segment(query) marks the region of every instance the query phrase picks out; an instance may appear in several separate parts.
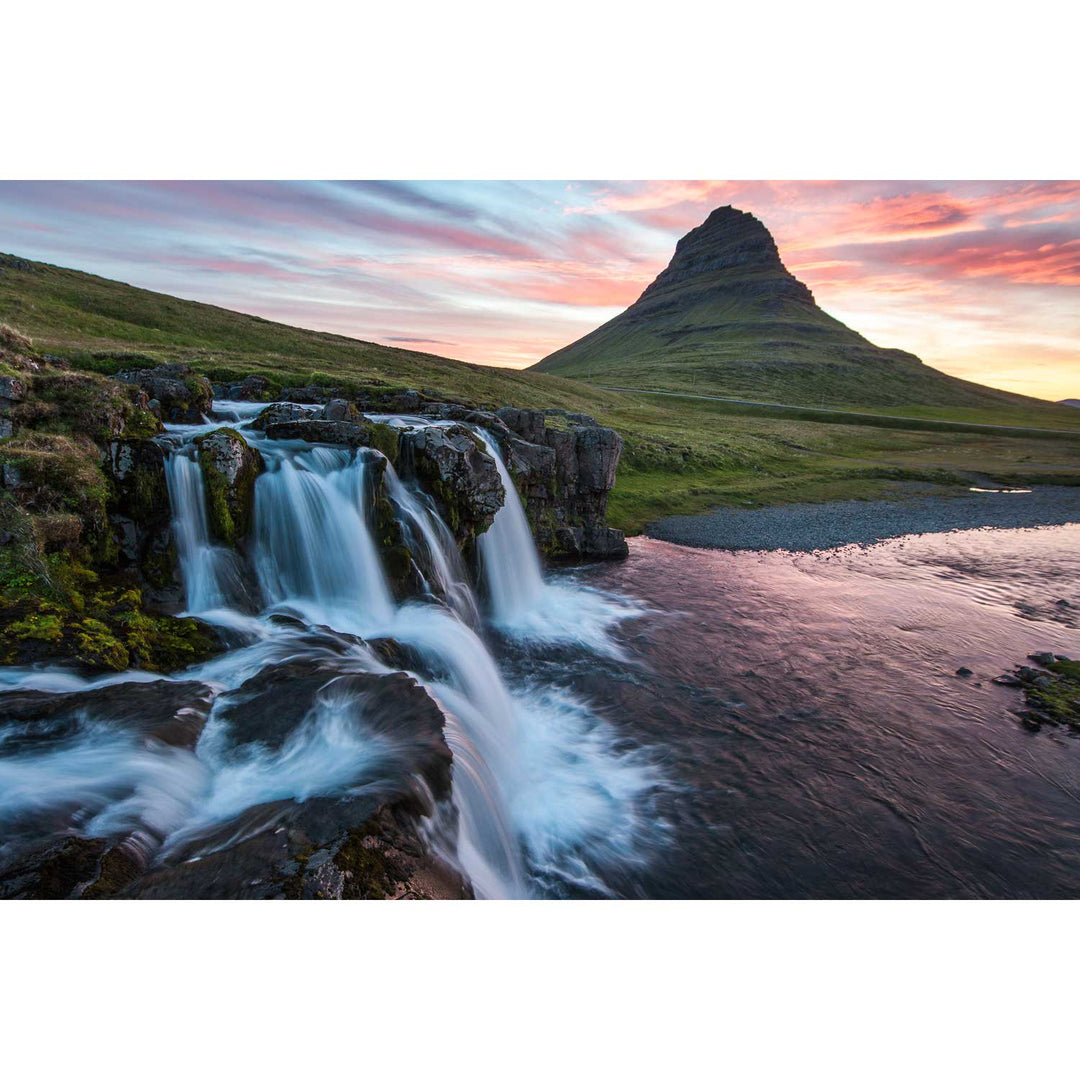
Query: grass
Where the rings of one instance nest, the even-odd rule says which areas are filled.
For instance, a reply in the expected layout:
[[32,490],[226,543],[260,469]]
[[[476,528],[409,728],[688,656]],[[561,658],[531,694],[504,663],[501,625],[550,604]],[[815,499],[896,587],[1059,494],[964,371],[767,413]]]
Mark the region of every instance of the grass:
[[[486,367],[287,326],[208,305],[177,299],[75,271],[32,262],[26,270],[0,256],[0,320],[33,337],[36,349],[68,358],[74,367],[114,373],[118,368],[182,360],[214,380],[234,380],[256,372],[283,386],[315,381],[346,388],[376,385],[425,390],[477,406],[551,408],[587,413],[624,435],[625,451],[609,506],[610,523],[633,534],[664,514],[699,512],[715,506],[792,502],[896,495],[897,480],[924,479],[952,492],[977,480],[1004,483],[1080,483],[1080,411],[988,391],[974,403],[871,406],[877,416],[853,417],[841,407],[830,413],[783,410],[653,394],[621,394],[551,374]],[[1060,435],[984,431],[940,426],[941,421],[1063,428]],[[778,401],[785,392],[782,380],[756,393]],[[684,376],[678,362],[671,367],[675,383]]]

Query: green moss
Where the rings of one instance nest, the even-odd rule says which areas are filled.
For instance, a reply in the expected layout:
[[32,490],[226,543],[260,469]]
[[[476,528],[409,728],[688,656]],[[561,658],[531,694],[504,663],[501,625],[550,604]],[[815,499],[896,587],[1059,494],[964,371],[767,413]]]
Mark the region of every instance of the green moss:
[[49,660],[72,660],[94,669],[116,671],[132,666],[165,673],[207,659],[219,649],[216,640],[195,620],[148,613],[143,607],[141,590],[130,583],[105,582],[81,560],[86,555],[64,552],[42,555],[25,546],[0,550],[0,663],[17,664]]
[[378,829],[369,822],[357,827],[351,828],[346,839],[334,857],[334,864],[347,876],[342,894],[344,899],[384,899],[396,892],[396,885],[407,882],[407,877],[378,844]]
[[400,431],[389,424],[377,423],[371,423],[370,436],[370,446],[383,454],[391,464],[396,466],[398,459],[400,436]]
[[225,437],[237,440],[246,448],[247,442],[240,433],[230,428],[221,428],[209,434],[196,438],[196,444],[199,448],[199,464],[203,477],[209,530],[213,538],[226,545],[233,546],[246,535],[250,527],[254,505],[254,486],[259,474],[258,459],[254,454],[250,455],[231,488],[222,474],[215,466],[211,454],[204,449],[210,439],[217,441]]
[[1080,728],[1080,661],[1068,660],[1046,665],[1048,671],[1055,676],[1050,684],[1044,687],[1025,685],[1025,695],[1027,703],[1050,722],[1067,725],[1073,728]]

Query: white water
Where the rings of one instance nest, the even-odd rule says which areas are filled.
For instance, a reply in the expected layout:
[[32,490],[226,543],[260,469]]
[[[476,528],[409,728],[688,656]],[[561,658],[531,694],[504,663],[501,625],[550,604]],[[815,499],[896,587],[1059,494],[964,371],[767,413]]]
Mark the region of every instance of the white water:
[[[540,686],[510,686],[482,636],[482,622],[466,569],[430,498],[387,468],[388,493],[426,574],[428,593],[447,602],[393,602],[369,522],[368,467],[374,452],[270,441],[249,428],[244,433],[263,453],[267,471],[257,481],[253,532],[248,555],[260,595],[245,597],[258,618],[237,610],[244,583],[235,555],[209,541],[202,478],[190,439],[209,427],[173,428],[167,472],[188,610],[231,629],[245,644],[175,677],[204,680],[226,693],[266,667],[299,657],[320,657],[337,672],[387,670],[362,642],[334,634],[395,638],[423,657],[425,671],[415,673],[445,710],[445,737],[453,753],[452,800],[457,815],[436,814],[453,829],[429,829],[438,852],[461,868],[480,897],[525,897],[573,886],[604,895],[604,869],[641,857],[637,847],[648,826],[641,807],[660,779],[643,754],[620,749],[611,727],[570,695]],[[112,835],[130,831],[153,834],[165,855],[264,803],[356,790],[386,774],[400,755],[394,739],[357,721],[357,703],[321,692],[307,717],[275,752],[259,744],[229,750],[226,723],[216,706],[194,753],[137,742],[119,729],[91,727],[47,753],[0,758],[0,818],[50,807],[79,806],[79,828],[91,835]],[[523,508],[497,449],[485,436],[506,488],[506,503],[481,541],[484,578],[491,601],[491,625],[524,644],[560,642],[614,654],[610,627],[641,609],[595,591],[545,581]],[[8,674],[9,683],[59,691],[103,684],[68,674],[36,671]],[[275,611],[299,616],[302,625],[270,619]],[[241,422],[257,411],[246,405],[233,413]]]

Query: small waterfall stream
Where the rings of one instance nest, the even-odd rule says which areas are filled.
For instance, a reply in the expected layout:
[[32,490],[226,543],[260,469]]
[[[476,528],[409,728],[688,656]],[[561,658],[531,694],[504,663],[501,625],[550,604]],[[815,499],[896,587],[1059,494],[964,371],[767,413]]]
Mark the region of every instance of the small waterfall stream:
[[[266,469],[257,481],[247,576],[234,552],[211,542],[195,437],[219,424],[171,428],[166,438],[167,478],[188,611],[229,628],[237,642],[228,652],[175,678],[201,679],[228,691],[268,666],[319,652],[318,634],[349,634],[325,654],[339,669],[381,673],[389,669],[360,639],[393,638],[421,661],[415,675],[443,708],[445,738],[453,753],[450,828],[430,827],[431,845],[466,875],[479,897],[525,897],[560,893],[560,882],[605,896],[604,868],[630,856],[644,798],[657,786],[657,772],[638,755],[619,749],[615,732],[582,703],[543,685],[509,682],[486,639],[487,627],[517,626],[517,636],[612,652],[609,627],[638,610],[610,596],[545,581],[523,508],[495,443],[482,433],[505,486],[506,502],[481,540],[482,567],[491,610],[487,621],[450,532],[427,493],[385,464],[385,489],[424,578],[424,595],[396,603],[387,584],[369,517],[371,472],[378,452],[270,440],[248,425],[255,408],[233,413],[233,423],[263,455]],[[323,699],[278,751],[260,750],[238,760],[224,749],[222,724],[213,711],[194,753],[152,753],[106,732],[43,767],[41,758],[4,767],[58,775],[94,794],[92,827],[102,833],[138,817],[140,805],[154,804],[164,852],[261,802],[352,790],[395,756],[393,733],[360,741],[336,720],[335,705]],[[84,762],[115,761],[122,776],[113,783],[87,778],[75,783]],[[101,792],[124,788],[129,776],[139,792],[111,799]]]

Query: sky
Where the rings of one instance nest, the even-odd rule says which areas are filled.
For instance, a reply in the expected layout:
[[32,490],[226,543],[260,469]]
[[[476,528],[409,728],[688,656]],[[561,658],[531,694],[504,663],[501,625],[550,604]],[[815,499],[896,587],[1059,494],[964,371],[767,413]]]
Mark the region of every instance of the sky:
[[292,324],[485,364],[525,367],[581,336],[629,306],[669,261],[677,239],[727,203],[756,214],[773,233],[787,268],[811,288],[820,306],[879,345],[907,349],[942,371],[1004,389],[1050,399],[1080,396],[1080,181],[957,182],[879,181],[656,181],[0,182],[0,250]]

